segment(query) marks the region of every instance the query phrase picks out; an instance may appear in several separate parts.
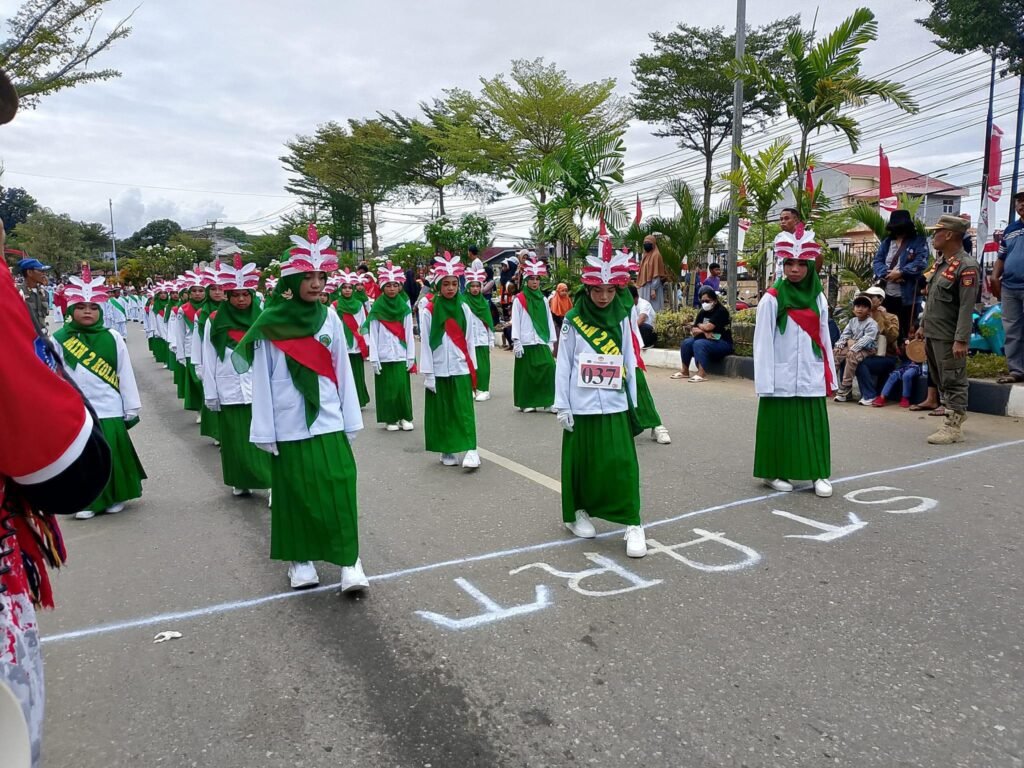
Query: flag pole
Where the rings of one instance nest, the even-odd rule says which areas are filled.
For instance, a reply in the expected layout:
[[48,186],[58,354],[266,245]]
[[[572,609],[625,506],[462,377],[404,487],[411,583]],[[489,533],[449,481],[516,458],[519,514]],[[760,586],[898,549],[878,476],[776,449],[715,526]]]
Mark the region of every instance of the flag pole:
[[[727,303],[731,308],[735,308],[737,299],[738,247],[738,212],[739,196],[737,187],[732,185],[730,196],[730,208],[727,261],[728,275]],[[743,82],[738,76],[734,82],[731,168],[734,173],[739,169],[740,163],[739,153],[742,147],[743,97]],[[745,54],[745,12],[746,0],[737,0],[735,57],[740,60]]]

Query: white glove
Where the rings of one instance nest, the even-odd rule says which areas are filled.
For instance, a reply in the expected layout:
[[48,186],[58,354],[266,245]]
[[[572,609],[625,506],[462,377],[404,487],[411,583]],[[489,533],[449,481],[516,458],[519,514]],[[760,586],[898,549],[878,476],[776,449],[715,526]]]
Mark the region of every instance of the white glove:
[[424,380],[424,384],[426,389],[432,392],[436,392],[436,380],[434,374],[426,374]]
[[138,417],[139,412],[138,408],[134,410],[129,410],[124,413],[124,421],[130,421]]
[[218,399],[208,399],[204,401],[208,410],[215,412],[219,412],[221,409],[220,403]]
[[270,453],[275,456],[279,455],[279,454],[276,442],[269,443],[255,443],[255,446],[259,449],[264,451]]
[[356,440],[358,433],[358,429],[353,431],[349,431],[345,432],[347,438],[350,443]]
[[379,360],[375,360],[371,362],[375,376],[376,375],[380,375],[382,371],[382,366]]
[[565,409],[557,412],[556,417],[561,426],[568,432],[572,432],[574,427],[574,420],[571,410]]
[[514,354],[516,358],[522,358],[524,355],[524,348],[522,342],[517,339],[513,341],[513,346]]

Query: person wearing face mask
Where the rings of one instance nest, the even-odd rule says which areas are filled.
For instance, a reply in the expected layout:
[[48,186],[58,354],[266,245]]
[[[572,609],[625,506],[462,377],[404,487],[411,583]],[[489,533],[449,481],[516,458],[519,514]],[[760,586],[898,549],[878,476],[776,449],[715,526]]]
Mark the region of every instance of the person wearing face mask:
[[655,312],[661,311],[665,307],[666,299],[665,293],[670,282],[671,276],[665,264],[657,244],[657,238],[653,235],[649,235],[644,238],[643,245],[643,253],[636,282],[641,297],[650,303]]
[[307,239],[292,235],[295,246],[281,269],[281,277],[267,305],[235,347],[231,357],[237,372],[252,371],[252,414],[250,441],[271,455],[271,559],[289,561],[288,576],[293,590],[319,585],[319,576],[312,561],[319,560],[341,565],[341,591],[365,590],[369,585],[359,558],[356,465],[350,443],[364,426],[341,319],[318,300],[328,274],[339,267],[328,237],[319,237],[314,225],[310,225]]
[[683,341],[680,348],[682,370],[670,377],[677,380],[688,377],[691,361],[696,360],[697,373],[688,378],[688,382],[699,383],[708,380],[707,366],[710,362],[717,361],[734,352],[729,310],[721,304],[715,291],[712,287],[705,285],[700,290],[699,297],[701,307],[691,328],[690,337]]
[[967,229],[967,222],[954,215],[942,215],[934,228],[932,243],[938,255],[932,274],[928,281],[926,307],[916,337],[925,339],[929,370],[939,385],[946,412],[944,425],[926,439],[931,444],[952,444],[963,440],[962,425],[966,417],[968,398],[968,383],[966,364],[979,276],[979,263],[963,250],[963,237]]
[[882,304],[888,312],[896,316],[899,323],[899,341],[905,340],[910,331],[913,308],[919,278],[926,268],[929,256],[927,241],[923,235],[918,235],[914,221],[907,210],[894,210],[886,226],[887,235],[881,242],[873,260],[874,275],[885,294]]

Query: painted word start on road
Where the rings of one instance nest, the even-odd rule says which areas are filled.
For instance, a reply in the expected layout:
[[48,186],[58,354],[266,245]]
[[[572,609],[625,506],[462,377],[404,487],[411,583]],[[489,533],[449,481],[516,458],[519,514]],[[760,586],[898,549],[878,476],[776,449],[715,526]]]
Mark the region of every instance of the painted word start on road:
[[[693,537],[678,544],[667,545],[648,537],[648,557],[663,555],[696,570],[708,573],[730,573],[754,567],[763,560],[762,554],[753,548],[729,538],[725,533],[692,528]],[[516,567],[508,572],[513,576],[525,573],[544,573],[556,579],[563,579],[570,590],[585,597],[600,598],[651,588],[663,583],[663,579],[648,579],[632,571],[606,555],[586,551],[583,556],[593,566],[579,571],[563,571],[545,562],[535,562]],[[430,611],[416,611],[417,615],[439,627],[450,630],[466,630],[540,611],[555,605],[551,589],[543,584],[535,585],[533,602],[513,606],[502,606],[464,578],[458,576],[453,582],[480,607],[482,612],[457,618]],[[902,489],[888,486],[877,486],[852,491],[842,496],[845,501],[860,505],[884,506],[883,513],[898,515],[916,514],[936,509],[938,501],[929,497],[902,494]],[[784,534],[785,538],[802,539],[823,543],[835,542],[863,529],[869,524],[853,512],[848,512],[846,524],[836,525],[822,522],[776,508],[771,515],[802,525],[805,532]],[[711,548],[717,552],[716,558],[700,557],[697,553],[706,553]],[[615,581],[615,587],[607,586],[610,579]]]

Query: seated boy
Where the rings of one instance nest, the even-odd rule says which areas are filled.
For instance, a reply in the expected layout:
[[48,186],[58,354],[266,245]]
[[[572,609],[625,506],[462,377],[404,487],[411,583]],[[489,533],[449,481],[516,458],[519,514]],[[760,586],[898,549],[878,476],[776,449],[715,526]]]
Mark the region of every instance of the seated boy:
[[[868,297],[861,295],[854,299],[853,306],[854,316],[842,331],[834,349],[834,354],[837,366],[843,368],[841,384],[834,399],[838,402],[848,402],[851,398],[852,383],[858,364],[867,357],[875,354],[877,349],[878,325],[871,317],[871,302]],[[860,404],[869,405],[873,403],[869,400],[862,400]]]

